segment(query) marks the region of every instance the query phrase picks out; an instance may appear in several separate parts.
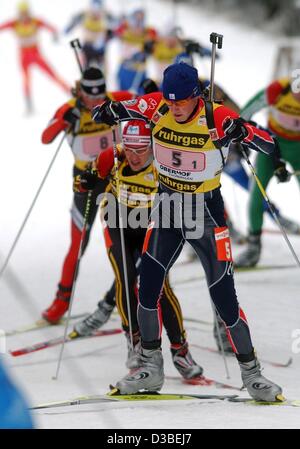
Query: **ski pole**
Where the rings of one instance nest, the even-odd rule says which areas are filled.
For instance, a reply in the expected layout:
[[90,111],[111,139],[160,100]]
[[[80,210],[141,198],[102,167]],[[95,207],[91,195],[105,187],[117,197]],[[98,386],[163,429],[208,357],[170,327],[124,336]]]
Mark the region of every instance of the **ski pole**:
[[[216,49],[216,45],[220,50],[222,47],[223,39],[223,35],[215,33],[210,33],[210,42],[212,43],[211,66],[210,84],[209,95],[209,102],[213,104],[214,98],[214,81],[215,71]],[[221,336],[220,327],[219,323],[217,319],[217,313],[214,305],[212,302],[212,306],[214,317],[216,324],[217,334],[224,364],[227,379],[231,378],[230,377],[229,370],[225,354],[223,342]]]
[[70,296],[70,300],[67,317],[66,319],[64,333],[63,341],[60,352],[58,360],[56,374],[52,379],[57,381],[60,368],[63,353],[67,335],[67,332],[71,315],[71,312],[73,303],[74,295],[76,288],[76,281],[79,269],[81,259],[82,255],[82,250],[83,244],[86,234],[91,203],[91,198],[93,191],[89,190],[88,192],[86,204],[85,208],[83,226],[81,234],[79,249],[75,268],[74,275],[74,279]]
[[257,175],[255,170],[253,166],[250,161],[248,156],[242,145],[240,143],[239,147],[247,163],[261,193],[268,206],[269,209],[282,234],[299,268],[300,268],[300,261],[282,225],[279,220],[276,212],[264,188],[263,187],[261,182]]
[[27,222],[42,189],[56,158],[61,148],[67,134],[66,130],[62,138],[52,159],[45,174],[39,187],[36,193],[29,209],[26,215],[20,228],[14,241],[4,262],[1,268],[0,273],[0,278],[5,270],[13,253],[19,239]]
[[79,39],[75,39],[71,41],[70,40],[70,44],[74,51],[75,56],[78,64],[79,69],[81,74],[83,74],[83,68],[80,59],[79,55],[79,51],[77,51],[82,49]]
[[215,69],[216,49],[216,45],[218,46],[218,50],[222,48],[223,39],[223,35],[215,33],[211,33],[210,36],[210,41],[212,44],[211,68],[210,82],[209,101],[212,102],[214,101],[214,83]]
[[116,180],[116,187],[118,206],[119,227],[120,231],[121,247],[123,267],[126,297],[127,308],[128,314],[128,322],[129,326],[130,338],[131,349],[134,350],[133,337],[132,325],[131,316],[131,309],[130,302],[128,281],[127,264],[125,246],[124,232],[122,212],[121,206],[121,197],[120,193],[121,191],[119,175],[119,171],[118,164],[119,166],[117,146],[116,132],[115,127],[112,128],[113,140],[114,164]]

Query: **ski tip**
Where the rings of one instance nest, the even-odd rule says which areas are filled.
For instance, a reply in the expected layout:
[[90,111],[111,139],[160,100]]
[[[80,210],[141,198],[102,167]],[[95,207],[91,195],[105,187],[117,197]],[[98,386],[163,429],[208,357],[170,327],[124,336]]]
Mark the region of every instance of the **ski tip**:
[[286,400],[286,399],[282,394],[278,394],[277,396],[276,394],[276,398],[275,396],[277,402],[285,402]]
[[120,395],[120,390],[112,385],[109,386],[110,390],[107,394],[107,396],[116,396]]
[[79,338],[80,336],[77,331],[73,330],[72,332],[68,334],[68,338],[72,339]]

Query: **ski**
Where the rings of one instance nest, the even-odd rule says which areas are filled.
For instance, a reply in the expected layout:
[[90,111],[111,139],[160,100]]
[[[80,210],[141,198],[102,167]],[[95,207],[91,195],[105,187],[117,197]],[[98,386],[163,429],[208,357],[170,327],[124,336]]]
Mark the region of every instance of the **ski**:
[[298,266],[294,264],[281,264],[283,265],[277,264],[279,265],[259,265],[251,267],[234,267],[234,272],[243,273],[243,272],[262,271],[272,270],[281,269],[286,269],[295,268]]
[[202,324],[210,326],[213,326],[213,322],[199,319],[190,317],[183,317],[183,320],[189,322]]
[[285,406],[300,407],[300,400],[288,400],[284,398],[283,399],[282,401],[266,402],[268,401],[257,401],[253,399],[249,398],[242,398],[236,397],[234,398],[229,398],[228,400],[229,402],[238,403],[243,403],[248,405],[261,406]]
[[241,387],[238,387],[218,381],[206,377],[201,375],[194,378],[188,379],[178,376],[166,376],[164,377],[168,380],[173,380],[179,382],[180,382],[186,385],[201,386],[214,386],[218,388],[232,389],[234,390],[241,391]]
[[[49,340],[19,349],[8,352],[15,357],[20,356],[38,351],[44,349],[56,346],[62,344],[64,341],[64,337],[63,336],[55,338]],[[103,336],[108,336],[118,334],[124,332],[120,329],[116,328],[117,329],[99,330],[94,332],[88,336],[84,336],[80,337],[75,331],[71,332],[66,338],[65,343],[70,343],[68,342],[82,340],[94,337]]]
[[[234,273],[239,273],[261,271],[268,271],[275,270],[288,269],[295,268],[298,266],[294,264],[284,264],[282,265],[260,265],[252,267],[234,267]],[[205,276],[200,274],[196,274],[198,275],[193,275],[189,277],[182,279],[171,281],[171,285],[174,286],[178,286],[190,283],[199,281],[203,281],[205,278]]]
[[[259,358],[260,361],[268,364],[275,367],[285,368],[290,366],[291,365],[293,361],[292,357],[291,357],[285,362],[278,362],[262,358]],[[211,347],[191,343],[190,346],[193,347],[203,350],[218,354],[220,353],[218,349]],[[234,355],[233,352],[228,354],[229,356],[233,356]]]
[[[5,331],[5,336],[11,336],[39,329],[41,329],[49,327],[53,327],[64,324],[66,320],[66,318],[61,318],[57,323],[53,324],[48,322],[47,320],[43,319],[38,320],[32,323],[27,325],[21,326],[17,328]],[[78,319],[82,318],[88,315],[88,313],[80,313],[82,314],[72,315],[70,318],[71,320]]]
[[94,395],[78,397],[73,399],[40,404],[31,408],[31,410],[37,410],[58,407],[62,407],[76,405],[92,404],[110,402],[125,402],[148,401],[172,401],[207,400],[228,400],[237,397],[237,395],[218,395],[208,394],[204,395],[190,394],[158,393],[159,392],[144,392],[126,395],[117,394],[115,389],[105,395]]

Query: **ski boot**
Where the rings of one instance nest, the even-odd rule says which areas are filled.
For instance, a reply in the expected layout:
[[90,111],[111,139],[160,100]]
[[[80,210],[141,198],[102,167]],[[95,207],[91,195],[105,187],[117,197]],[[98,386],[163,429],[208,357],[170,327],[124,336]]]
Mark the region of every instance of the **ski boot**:
[[255,356],[254,359],[248,362],[239,362],[243,384],[247,389],[249,394],[254,400],[259,401],[274,402],[283,400],[282,391],[281,387],[269,380],[262,376],[261,371],[260,364]]
[[[218,350],[221,354],[223,349],[226,355],[232,355],[234,354],[231,346],[227,336],[226,328],[224,323],[218,315],[214,321],[214,325],[213,332],[214,336],[218,349]],[[219,329],[220,337],[219,339],[218,330]],[[220,339],[221,337],[221,341],[220,343]]]
[[91,314],[81,321],[74,325],[74,331],[80,336],[87,336],[92,334],[96,330],[103,326],[107,322],[110,317],[114,307],[115,306],[110,304],[104,299],[99,302],[96,310]]
[[260,258],[261,250],[261,237],[260,235],[250,234],[248,238],[248,243],[247,247],[244,252],[242,252],[239,256],[235,258],[234,265],[234,266],[238,268],[247,267],[251,267],[255,266],[258,262]]
[[133,348],[132,348],[130,335],[127,331],[125,334],[127,342],[128,353],[127,357],[126,366],[129,370],[133,370],[140,367],[141,366],[140,359],[141,341],[139,332],[134,333],[133,336]]
[[152,392],[161,390],[164,382],[164,373],[162,352],[160,348],[156,349],[146,349],[141,346],[140,357],[140,367],[133,372],[128,374],[116,384],[116,388],[119,390],[120,394],[134,394],[142,390],[150,391]]
[[70,297],[72,288],[64,287],[60,284],[57,292],[56,297],[50,307],[43,312],[42,313],[42,317],[51,324],[57,324],[63,316],[68,309],[69,305]]
[[184,379],[191,379],[202,375],[204,369],[196,363],[193,359],[188,347],[188,343],[186,342],[182,345],[171,346],[171,351],[173,363],[175,367]]

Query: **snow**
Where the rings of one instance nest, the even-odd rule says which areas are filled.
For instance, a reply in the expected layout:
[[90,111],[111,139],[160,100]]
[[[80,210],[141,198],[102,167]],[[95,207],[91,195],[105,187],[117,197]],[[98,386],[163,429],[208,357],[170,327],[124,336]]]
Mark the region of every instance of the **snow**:
[[[0,53],[3,61],[0,86],[1,156],[0,196],[1,201],[0,242],[0,262],[4,261],[59,143],[59,139],[49,146],[43,146],[40,141],[41,132],[54,112],[67,98],[62,91],[37,70],[32,74],[36,115],[25,117],[20,76],[16,60],[16,46],[14,38],[8,31],[0,35]],[[66,142],[61,149],[0,283],[0,329],[10,329],[30,323],[40,317],[40,313],[53,299],[64,255],[69,243],[69,212],[72,196],[72,157]],[[258,407],[220,402],[179,402],[98,404],[34,412],[35,425],[40,428],[147,428],[151,429],[226,428],[299,428],[299,409],[291,407]],[[56,347],[14,359],[8,353],[5,358],[13,376],[25,392],[31,405],[89,394],[104,394],[109,386],[125,374],[126,344],[122,334],[66,344],[58,380],[53,380],[60,348]],[[292,356],[294,361],[289,368],[277,368],[265,363],[264,374],[281,385],[287,398],[300,399],[299,371],[300,367],[300,353],[292,353],[292,333],[299,328],[299,281],[298,266],[285,269],[236,273],[236,286],[240,302],[247,315],[256,349],[260,358],[283,362]],[[270,81],[276,49],[280,40],[257,31],[243,28],[211,13],[179,3],[176,18],[188,37],[193,37],[208,45],[210,31],[224,34],[223,58],[216,64],[216,79],[241,105]],[[111,284],[113,276],[105,251],[100,224],[97,219],[87,253],[82,262],[75,295],[73,313],[90,312]],[[175,282],[199,275],[199,280],[176,285],[175,290],[180,300],[185,315],[212,322],[212,313],[202,267],[196,263],[175,266],[171,275]],[[59,44],[54,44],[46,31],[42,33],[42,51],[59,73],[72,84],[78,76],[78,69],[67,38],[62,35]],[[222,358],[216,354],[192,347],[193,356],[204,367],[206,376],[237,386],[241,385],[239,369],[234,358],[227,358],[231,379],[226,379]],[[31,0],[34,12],[63,29],[72,14],[85,7],[87,2],[79,0],[51,0],[43,10],[44,1]],[[281,235],[267,232],[263,238],[262,264],[286,265],[295,263]],[[298,188],[294,179],[288,185],[279,185],[273,180],[268,192],[288,217],[299,220]],[[223,176],[223,193],[235,221],[242,231],[247,227],[247,195]],[[63,327],[54,327],[6,338],[7,349],[14,349],[63,334]],[[172,17],[171,4],[153,0],[146,2],[149,23],[162,28]],[[215,347],[210,325],[192,323],[186,321],[189,343]],[[188,386],[173,380],[166,380],[163,391],[169,392],[233,394],[235,390]],[[164,334],[165,371],[168,376],[177,374],[172,364],[167,339]],[[14,16],[15,4],[9,0],[1,0],[2,21]],[[111,44],[110,67],[114,74],[118,44]],[[108,6],[114,11],[120,11],[124,2],[111,1]],[[290,237],[296,253],[300,254],[300,240],[296,237]],[[105,328],[119,327],[119,318],[115,315]],[[209,75],[209,63],[199,63],[199,69]],[[276,229],[270,220],[265,218],[265,228]],[[112,75],[108,80],[109,89],[116,86]],[[128,1],[128,8],[133,9],[137,2]],[[234,246],[235,253],[241,250]]]

